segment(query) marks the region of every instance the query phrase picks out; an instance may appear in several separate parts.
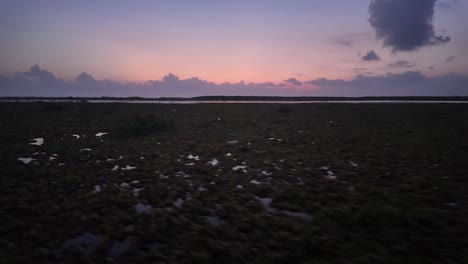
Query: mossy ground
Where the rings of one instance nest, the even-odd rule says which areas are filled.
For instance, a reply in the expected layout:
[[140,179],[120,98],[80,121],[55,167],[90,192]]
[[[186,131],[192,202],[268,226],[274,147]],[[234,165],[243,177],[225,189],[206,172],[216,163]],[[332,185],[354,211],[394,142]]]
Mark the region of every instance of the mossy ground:
[[[467,239],[468,209],[468,104],[312,104],[290,105],[266,104],[210,104],[188,105],[147,104],[29,103],[1,103],[0,108],[0,259],[6,263],[41,262],[112,263],[468,263]],[[81,234],[92,234],[102,238],[94,250],[78,246],[64,246],[64,242]],[[132,243],[116,257],[109,253],[113,244],[127,239]],[[152,206],[146,212],[138,213],[134,206],[138,203]],[[29,145],[32,138],[45,138],[42,146]],[[308,220],[284,212],[300,212],[312,217]],[[270,211],[262,204],[260,198],[271,198]],[[35,158],[29,165],[17,160],[21,157]],[[232,170],[237,166],[246,166],[244,170]],[[94,136],[99,132],[109,133],[100,137]],[[206,162],[219,160],[215,166]],[[136,168],[122,171],[127,165]],[[174,205],[179,198],[183,204]],[[199,159],[188,159],[190,154]],[[136,188],[143,188],[135,195]]]

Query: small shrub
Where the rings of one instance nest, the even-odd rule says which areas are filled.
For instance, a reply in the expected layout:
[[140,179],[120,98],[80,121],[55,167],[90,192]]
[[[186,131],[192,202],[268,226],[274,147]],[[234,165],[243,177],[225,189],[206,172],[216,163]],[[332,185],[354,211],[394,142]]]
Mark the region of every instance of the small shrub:
[[283,105],[281,105],[278,109],[277,111],[280,113],[284,114],[288,114],[292,112],[292,110],[289,106]]
[[123,137],[141,137],[149,135],[149,134],[165,132],[166,131],[174,126],[173,120],[168,119],[164,117],[157,115],[149,115],[140,115],[125,121],[121,123],[117,129],[117,134]]
[[66,110],[65,106],[64,105],[60,103],[55,103],[55,102],[53,103],[47,103],[43,108],[43,110],[48,111],[62,111]]

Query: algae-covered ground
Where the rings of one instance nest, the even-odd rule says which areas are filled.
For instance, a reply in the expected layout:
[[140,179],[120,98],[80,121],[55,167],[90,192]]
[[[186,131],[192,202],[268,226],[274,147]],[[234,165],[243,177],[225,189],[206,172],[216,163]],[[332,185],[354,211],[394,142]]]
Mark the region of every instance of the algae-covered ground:
[[176,104],[1,103],[0,111],[0,263],[331,263],[468,263],[468,104],[205,104],[186,105]]

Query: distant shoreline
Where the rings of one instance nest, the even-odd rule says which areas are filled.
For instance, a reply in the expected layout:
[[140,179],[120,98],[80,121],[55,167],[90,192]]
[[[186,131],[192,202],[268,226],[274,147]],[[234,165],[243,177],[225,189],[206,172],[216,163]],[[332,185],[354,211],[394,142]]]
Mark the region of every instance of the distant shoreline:
[[210,96],[188,97],[165,97],[157,98],[135,97],[36,97],[26,96],[24,97],[0,97],[0,102],[23,102],[27,101],[36,102],[42,101],[55,102],[53,101],[62,102],[67,101],[80,102],[134,102],[192,102],[217,102],[221,103],[226,102],[292,102],[300,102],[304,103],[311,102],[397,102],[468,102],[468,96],[450,96],[446,97],[442,96],[389,96],[375,97],[371,96],[361,97],[305,97],[249,96]]

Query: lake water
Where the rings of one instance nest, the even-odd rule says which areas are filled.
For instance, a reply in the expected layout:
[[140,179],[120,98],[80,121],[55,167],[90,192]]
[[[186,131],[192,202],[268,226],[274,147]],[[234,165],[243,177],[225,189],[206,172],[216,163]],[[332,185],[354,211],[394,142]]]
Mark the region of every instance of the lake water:
[[[418,101],[410,100],[347,100],[325,101],[271,101],[264,100],[254,101],[227,101],[215,100],[211,101],[193,100],[178,101],[162,100],[127,100],[123,99],[121,100],[85,100],[89,103],[124,103],[147,104],[337,104],[335,103],[344,104],[373,104],[377,103],[394,104],[398,103],[411,104],[466,104],[468,101],[438,101],[422,100]],[[0,102],[25,102],[23,103],[32,102],[73,102],[77,103],[81,100],[71,99],[69,100],[65,99],[51,100],[45,99],[0,99]]]

